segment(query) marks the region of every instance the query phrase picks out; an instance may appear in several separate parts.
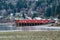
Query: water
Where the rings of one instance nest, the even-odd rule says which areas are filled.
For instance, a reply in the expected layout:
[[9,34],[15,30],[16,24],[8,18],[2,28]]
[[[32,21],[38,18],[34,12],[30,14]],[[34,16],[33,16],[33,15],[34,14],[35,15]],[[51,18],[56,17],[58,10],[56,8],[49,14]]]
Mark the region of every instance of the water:
[[9,26],[11,25],[8,26],[4,25],[0,25],[0,30],[16,30],[16,27],[14,26]]
[[10,25],[0,25],[0,31],[3,30],[18,30],[22,31],[20,30],[24,31],[35,30],[39,30],[37,31],[42,30],[60,30],[60,27],[49,27],[48,25],[44,25],[36,26],[28,26],[20,27],[22,26],[18,27]]
[[47,25],[41,25],[39,26],[27,26],[21,27],[17,27],[17,30],[27,31],[32,30],[30,31],[35,30],[39,30],[37,31],[42,30],[42,31],[45,30],[53,30],[51,31],[55,30],[53,31],[60,30],[60,27],[56,27]]

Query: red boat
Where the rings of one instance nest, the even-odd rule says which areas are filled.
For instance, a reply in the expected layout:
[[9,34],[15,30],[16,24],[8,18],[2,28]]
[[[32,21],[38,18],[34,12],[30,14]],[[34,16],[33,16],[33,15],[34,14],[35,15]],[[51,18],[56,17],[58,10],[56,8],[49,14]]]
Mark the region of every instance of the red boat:
[[20,26],[31,26],[43,24],[47,24],[50,23],[50,20],[15,20],[16,24]]
[[16,24],[16,25],[21,26],[33,26],[43,24],[54,23],[55,23],[55,20],[47,19],[43,19],[38,17],[34,19],[29,18],[27,19],[22,19],[24,20],[20,19],[15,20]]

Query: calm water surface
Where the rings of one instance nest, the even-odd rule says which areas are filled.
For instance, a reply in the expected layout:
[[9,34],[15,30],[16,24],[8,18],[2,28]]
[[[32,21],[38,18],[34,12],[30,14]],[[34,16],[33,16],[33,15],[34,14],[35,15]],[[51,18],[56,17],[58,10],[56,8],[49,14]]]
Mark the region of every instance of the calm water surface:
[[0,30],[24,30],[22,31],[27,30],[60,30],[60,27],[49,27],[46,25],[34,26],[29,26],[19,27],[8,25],[10,26],[5,25],[4,27],[4,25],[0,25]]
[[17,28],[14,26],[10,26],[0,25],[0,30],[15,30]]

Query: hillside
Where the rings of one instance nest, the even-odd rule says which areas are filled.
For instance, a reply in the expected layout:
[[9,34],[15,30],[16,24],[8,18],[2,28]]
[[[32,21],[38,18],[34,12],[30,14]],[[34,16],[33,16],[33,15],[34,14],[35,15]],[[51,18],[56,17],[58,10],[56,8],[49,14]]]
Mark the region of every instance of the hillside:
[[[32,11],[36,11],[38,13],[35,13],[39,16],[44,17],[42,16],[48,17],[52,17],[50,16],[57,17],[58,14],[59,16],[60,12],[60,0],[39,0],[35,2],[23,0],[16,0],[18,1],[14,0],[0,0],[0,12],[1,14],[0,15],[2,15],[6,16],[10,14],[11,13],[13,13],[15,15],[17,13],[21,13],[22,10],[24,12],[22,13],[29,15],[27,16],[32,16],[32,18],[34,14],[28,12],[30,11],[31,12]],[[31,11],[30,10],[31,8]],[[35,12],[33,12],[33,13],[34,13]]]

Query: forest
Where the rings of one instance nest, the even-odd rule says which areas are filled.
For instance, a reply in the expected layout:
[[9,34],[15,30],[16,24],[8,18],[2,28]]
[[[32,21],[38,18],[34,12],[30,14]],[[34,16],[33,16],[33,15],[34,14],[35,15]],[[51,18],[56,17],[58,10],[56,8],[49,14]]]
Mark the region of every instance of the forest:
[[[39,16],[42,14],[42,15],[44,15],[45,17],[51,17],[52,16],[52,17],[56,17],[60,15],[60,0],[39,0],[35,2],[35,1],[32,2],[32,1],[27,1],[27,0],[0,0],[0,15],[9,15],[11,13],[15,14],[16,13],[20,12],[24,10],[24,11],[28,11],[30,7],[31,8],[32,7],[33,8],[32,11],[36,11],[38,12],[37,15],[39,15]],[[31,6],[31,4],[35,3],[34,6]],[[33,7],[34,7],[34,8]]]

